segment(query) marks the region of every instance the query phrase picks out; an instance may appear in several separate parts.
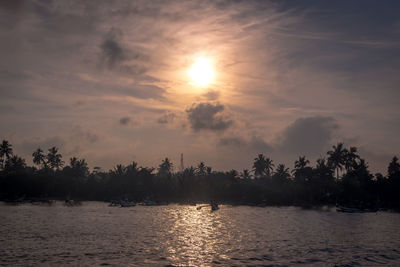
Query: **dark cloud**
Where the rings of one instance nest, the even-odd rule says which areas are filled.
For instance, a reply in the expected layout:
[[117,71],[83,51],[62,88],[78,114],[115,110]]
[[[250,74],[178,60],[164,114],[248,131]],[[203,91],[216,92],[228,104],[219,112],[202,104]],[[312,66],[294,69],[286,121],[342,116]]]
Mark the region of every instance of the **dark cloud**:
[[176,116],[173,112],[167,111],[167,112],[162,115],[162,116],[157,119],[157,122],[161,124],[165,124],[173,122],[173,121]]
[[106,37],[105,39],[100,46],[101,52],[101,59],[102,63],[108,67],[108,69],[112,69],[116,66],[121,64],[122,62],[126,60],[126,56],[124,51],[122,47],[119,42],[120,37],[122,34],[121,32],[115,29],[112,29]]
[[286,128],[283,132],[282,142],[279,147],[285,152],[310,156],[324,153],[327,147],[329,147],[333,133],[339,127],[335,119],[331,117],[316,116],[314,117],[299,118]]
[[220,131],[224,131],[232,125],[233,121],[229,119],[224,118],[222,114],[224,107],[223,105],[216,103],[217,104],[207,103],[200,103],[198,104],[193,104],[192,107],[186,110],[191,128],[196,131],[203,130]]
[[152,77],[144,74],[147,72],[147,68],[142,64],[138,61],[148,60],[148,56],[144,53],[139,48],[135,47],[132,49],[122,45],[122,37],[123,35],[121,29],[112,28],[106,36],[100,46],[101,53],[100,56],[100,64],[110,70],[115,70],[129,74],[137,76],[142,80],[157,80]]
[[130,123],[131,122],[131,118],[127,117],[122,117],[121,119],[120,117],[119,123],[122,125],[126,125]]

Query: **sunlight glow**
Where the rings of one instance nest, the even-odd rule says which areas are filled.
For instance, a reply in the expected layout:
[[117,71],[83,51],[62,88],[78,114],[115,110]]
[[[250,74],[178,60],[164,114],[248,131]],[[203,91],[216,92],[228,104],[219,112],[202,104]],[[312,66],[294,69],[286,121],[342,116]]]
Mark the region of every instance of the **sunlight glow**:
[[214,76],[214,71],[213,66],[210,60],[206,58],[198,58],[189,70],[189,75],[194,85],[201,86],[206,86],[210,84]]

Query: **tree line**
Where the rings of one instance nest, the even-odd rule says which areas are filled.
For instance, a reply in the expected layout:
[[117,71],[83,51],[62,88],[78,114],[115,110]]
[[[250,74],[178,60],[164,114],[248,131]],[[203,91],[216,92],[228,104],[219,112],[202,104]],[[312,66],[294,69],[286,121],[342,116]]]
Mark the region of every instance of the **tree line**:
[[196,203],[214,201],[221,203],[253,205],[322,205],[338,203],[352,205],[375,205],[379,202],[388,208],[400,209],[400,163],[396,156],[390,161],[386,174],[372,174],[366,161],[359,155],[356,147],[345,147],[343,143],[335,144],[325,157],[318,159],[313,167],[305,156],[300,156],[295,162],[292,170],[283,164],[275,164],[273,160],[261,153],[253,160],[253,169],[240,172],[235,170],[225,171],[215,171],[203,162],[176,172],[173,171],[173,163],[166,157],[157,168],[143,167],[134,162],[126,166],[119,164],[109,171],[103,171],[97,166],[90,171],[86,160],[72,157],[66,165],[57,147],[52,147],[45,151],[39,148],[32,153],[32,160],[35,166],[28,166],[25,160],[13,153],[12,145],[4,139],[0,146],[0,200],[11,201],[22,198],[27,199],[65,199],[94,200],[105,201],[122,198],[137,202],[149,199],[156,201],[183,203]]

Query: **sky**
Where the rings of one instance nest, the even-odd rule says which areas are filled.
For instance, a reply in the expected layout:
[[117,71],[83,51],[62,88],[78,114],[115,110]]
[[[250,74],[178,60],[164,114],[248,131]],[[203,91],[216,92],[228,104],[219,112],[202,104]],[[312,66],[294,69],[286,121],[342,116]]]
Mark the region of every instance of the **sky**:
[[[185,166],[196,165],[201,161],[218,170],[251,169],[254,158],[260,153],[272,158],[275,164],[283,163],[292,169],[294,160],[303,155],[310,159],[312,165],[336,143],[343,142],[347,146],[357,146],[361,155],[369,164],[372,171],[385,173],[390,159],[400,153],[400,89],[400,1],[127,1],[23,1],[0,1],[0,138],[11,142],[15,153],[31,161],[33,151],[39,146],[44,150],[57,145],[66,162],[73,156],[86,159],[91,167],[101,166],[104,171],[120,163],[125,164],[135,161],[144,166],[158,166],[163,158],[169,157],[178,171],[180,156],[183,152]],[[205,86],[194,85],[188,72],[199,58],[208,59],[214,71],[213,79]]]

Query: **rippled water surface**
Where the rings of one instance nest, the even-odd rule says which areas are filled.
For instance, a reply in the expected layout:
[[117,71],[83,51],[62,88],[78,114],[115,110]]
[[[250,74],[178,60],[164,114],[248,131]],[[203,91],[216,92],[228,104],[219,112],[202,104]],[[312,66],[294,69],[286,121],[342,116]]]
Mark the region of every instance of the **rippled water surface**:
[[0,205],[0,265],[72,265],[76,266],[95,265],[137,266],[142,265],[154,266],[177,265],[227,265],[232,266],[255,265],[293,265],[300,264],[320,266],[349,265],[400,265],[400,214],[383,212],[360,214],[349,214],[330,211],[307,210],[291,207],[280,208],[274,207],[263,208],[239,206],[240,207],[222,206],[220,210],[212,212],[207,208],[197,209],[193,206],[184,206],[174,205],[154,207],[137,206],[130,208],[122,208],[108,207],[106,203],[92,202],[86,202],[80,207],[66,207],[60,203],[50,206],[34,206],[29,204],[16,206]]

